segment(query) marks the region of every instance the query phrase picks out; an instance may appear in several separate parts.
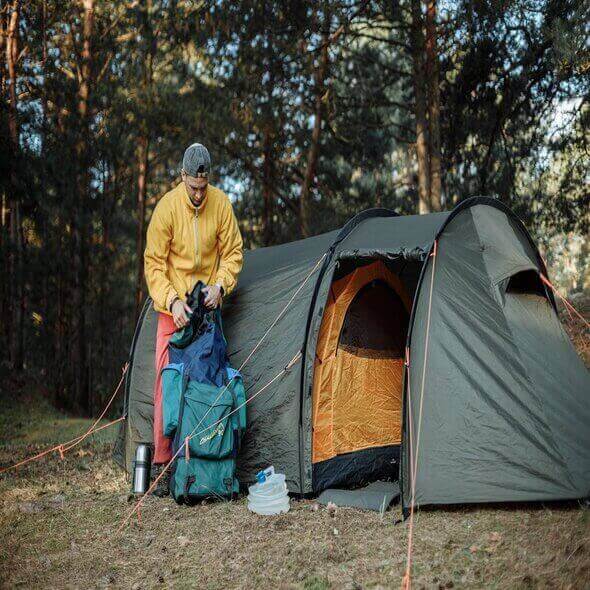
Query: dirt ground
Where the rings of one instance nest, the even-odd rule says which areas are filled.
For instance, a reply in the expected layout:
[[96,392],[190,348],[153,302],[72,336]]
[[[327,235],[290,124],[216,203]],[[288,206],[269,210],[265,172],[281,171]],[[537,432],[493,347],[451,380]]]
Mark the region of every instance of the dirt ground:
[[[290,513],[274,517],[262,517],[249,513],[244,500],[182,508],[169,499],[148,499],[140,517],[119,534],[116,530],[132,506],[128,500],[129,483],[109,458],[113,432],[106,430],[61,460],[57,454],[0,477],[0,588],[296,588],[318,590],[333,588],[399,588],[406,562],[407,524],[399,522],[400,512],[395,508],[383,514],[340,508],[333,513],[311,500],[293,501]],[[590,509],[576,503],[502,505],[422,510],[416,517],[413,580],[413,588],[590,588]],[[0,466],[33,453],[52,443],[71,438],[88,426],[90,421],[70,418],[54,410],[39,392],[33,393],[26,383],[5,382],[0,396]],[[569,329],[582,356],[589,362],[588,338],[579,322],[569,322]],[[584,310],[590,316],[590,304]]]

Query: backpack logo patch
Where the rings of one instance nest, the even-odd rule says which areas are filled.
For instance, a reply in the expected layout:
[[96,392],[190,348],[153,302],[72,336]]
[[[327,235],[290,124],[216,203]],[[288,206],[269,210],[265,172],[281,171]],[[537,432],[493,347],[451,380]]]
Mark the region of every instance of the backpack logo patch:
[[225,429],[223,423],[219,423],[216,428],[212,429],[210,433],[205,435],[200,439],[199,444],[201,446],[210,441],[216,436],[222,437],[224,433]]

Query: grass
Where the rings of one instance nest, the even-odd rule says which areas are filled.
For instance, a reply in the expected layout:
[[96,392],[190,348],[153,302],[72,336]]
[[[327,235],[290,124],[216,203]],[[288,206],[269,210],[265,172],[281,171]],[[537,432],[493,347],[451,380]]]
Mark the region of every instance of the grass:
[[[93,420],[71,417],[57,410],[40,391],[38,386],[32,386],[24,381],[16,380],[4,380],[1,385],[0,396],[2,403],[0,414],[0,449],[10,447],[16,449],[42,447],[73,439],[89,428]],[[94,443],[107,443],[113,440],[113,433],[106,429],[94,435]]]
[[[57,454],[0,476],[0,588],[207,588],[289,588],[310,590],[400,587],[406,559],[407,523],[400,523],[397,508],[383,514],[340,508],[332,514],[312,500],[292,501],[291,512],[275,517],[261,517],[247,511],[245,500],[187,507],[177,506],[172,500],[149,498],[141,512],[141,526],[135,518],[123,532],[117,533],[118,526],[133,505],[128,500],[129,483],[109,458],[116,427],[100,433],[60,460]],[[416,517],[413,580],[414,588],[590,588],[590,511],[577,503],[535,504],[450,507],[419,511]],[[38,391],[25,391],[22,383],[4,383],[0,413],[0,465],[33,453],[45,445],[72,438],[87,428],[92,421],[72,418],[55,410]],[[576,323],[573,335],[581,355],[588,360],[582,333]]]

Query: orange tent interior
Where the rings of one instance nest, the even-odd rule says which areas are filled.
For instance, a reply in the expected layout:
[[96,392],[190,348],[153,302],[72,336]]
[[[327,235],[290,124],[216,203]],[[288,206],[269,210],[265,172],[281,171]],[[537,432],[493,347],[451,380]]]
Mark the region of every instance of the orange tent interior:
[[333,282],[319,332],[314,369],[313,396],[313,464],[325,461],[339,455],[366,449],[401,444],[401,403],[405,342],[411,301],[400,279],[381,261],[377,261],[357,268],[345,276]]

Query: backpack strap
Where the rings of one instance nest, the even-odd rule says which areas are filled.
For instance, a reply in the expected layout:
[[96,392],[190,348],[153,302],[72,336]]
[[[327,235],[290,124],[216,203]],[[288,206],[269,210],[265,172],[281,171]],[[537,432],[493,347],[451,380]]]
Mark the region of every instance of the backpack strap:
[[190,475],[186,477],[184,491],[184,495],[185,501],[187,501],[188,503],[189,497],[189,492],[191,485],[195,483],[196,479],[195,475]]
[[[178,426],[177,426],[175,435],[173,441],[173,451],[176,452],[181,444],[180,438],[182,429],[182,421],[184,412],[185,402],[186,404],[185,398],[189,377],[188,372],[185,367],[185,369],[183,372],[183,382],[180,402],[179,405]],[[173,463],[173,470],[178,458],[178,456]]]
[[[241,446],[242,431],[240,418],[239,416],[239,412],[237,412],[235,423],[237,423],[237,428],[233,429],[234,443],[234,450],[232,454],[235,458],[236,457]],[[232,398],[232,411],[238,407],[238,402],[236,394],[233,385],[234,377],[227,382],[227,387],[231,394]]]
[[230,497],[232,496],[233,485],[234,481],[233,477],[229,478],[224,478],[223,482],[226,488],[229,493]]

